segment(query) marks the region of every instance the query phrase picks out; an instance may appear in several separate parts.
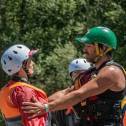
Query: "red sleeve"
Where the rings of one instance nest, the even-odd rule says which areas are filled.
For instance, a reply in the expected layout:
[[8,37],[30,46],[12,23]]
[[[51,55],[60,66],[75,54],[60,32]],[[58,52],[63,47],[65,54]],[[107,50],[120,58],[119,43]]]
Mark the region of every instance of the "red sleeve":
[[30,101],[33,96],[34,96],[34,92],[33,89],[23,86],[20,86],[16,87],[13,91],[13,92],[11,96],[13,104],[17,106],[17,107],[21,107],[22,103],[22,102],[26,101]]
[[[37,117],[33,119],[28,120],[30,119],[28,119],[28,114],[24,113],[21,109],[22,105],[22,102],[27,101],[32,101],[30,100],[34,97],[38,99],[39,99],[39,96],[37,96],[36,92],[32,89],[28,87],[24,86],[19,86],[15,88],[11,96],[12,101],[14,105],[16,105],[19,109],[21,113],[22,118],[25,126],[45,126],[45,122],[47,117],[47,115],[43,115],[42,117]],[[39,125],[36,125],[37,124]]]

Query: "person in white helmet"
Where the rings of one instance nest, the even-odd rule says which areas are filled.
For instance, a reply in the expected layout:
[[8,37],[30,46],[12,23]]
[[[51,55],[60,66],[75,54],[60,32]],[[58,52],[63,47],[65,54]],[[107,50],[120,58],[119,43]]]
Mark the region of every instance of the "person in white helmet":
[[[73,81],[74,83],[75,79],[79,76],[79,74],[84,72],[90,68],[91,66],[91,65],[86,59],[82,58],[78,58],[73,60],[72,60],[69,65],[68,68],[69,74],[71,78]],[[56,99],[57,97],[58,95],[58,97],[68,93],[73,90],[74,86],[73,84],[72,86],[65,89],[57,92],[49,97],[48,98],[48,99],[50,102]]]
[[[75,84],[76,79],[87,71],[92,68],[91,64],[85,59],[83,58],[79,58],[74,60],[69,64],[69,76],[70,74],[72,81],[73,79],[74,90],[76,90],[77,88],[81,88],[79,87]],[[75,108],[77,107],[75,106],[68,108],[65,114],[68,116],[66,116],[67,124],[69,126],[79,126],[80,124],[80,118]]]
[[[88,63],[86,59],[82,58],[78,58],[73,60],[72,60],[69,65],[68,68],[69,74],[73,82],[73,84],[70,88],[69,86],[68,88],[57,92],[49,97],[48,98],[49,102],[51,102],[58,98],[63,98],[61,97],[76,89],[75,84],[74,86],[74,81],[76,80],[78,76],[86,71],[90,68],[91,68],[91,64],[89,62]],[[70,107],[66,110],[67,109],[59,111],[52,113],[53,122],[57,125],[55,126],[77,126],[79,122],[79,118],[76,112],[77,111],[73,109],[75,108]]]
[[25,45],[19,44],[17,44],[10,47],[2,54],[1,61],[2,68],[5,73],[10,76],[11,76],[11,80],[1,89],[0,94],[0,109],[2,114],[5,121],[6,126],[47,126],[47,113],[46,113],[43,115],[36,117],[32,119],[29,119],[27,114],[24,113],[21,108],[22,106],[22,102],[27,101],[32,101],[35,99],[43,103],[47,103],[47,97],[45,92],[31,85],[30,86],[29,78],[34,72],[34,63],[32,60],[32,56],[39,50],[31,50],[27,47]]
[[73,60],[69,65],[69,73],[73,81],[78,77],[80,73],[84,72],[90,68],[91,66],[91,65],[86,59],[82,58],[80,58]]

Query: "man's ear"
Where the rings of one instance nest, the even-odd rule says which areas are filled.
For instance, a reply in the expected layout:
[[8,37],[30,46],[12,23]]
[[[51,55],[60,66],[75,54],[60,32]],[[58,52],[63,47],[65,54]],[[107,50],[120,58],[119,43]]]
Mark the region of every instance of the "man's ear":
[[103,46],[103,51],[105,51],[109,48],[107,46]]

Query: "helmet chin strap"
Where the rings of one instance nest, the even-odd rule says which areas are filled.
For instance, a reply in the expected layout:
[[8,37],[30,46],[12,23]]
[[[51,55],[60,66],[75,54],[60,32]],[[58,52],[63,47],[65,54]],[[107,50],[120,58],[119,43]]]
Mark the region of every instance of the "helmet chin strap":
[[28,81],[29,75],[28,74],[28,70],[26,70],[26,68],[24,64],[23,63],[22,69],[21,67],[20,71],[13,75],[15,76],[12,77],[16,78],[15,77],[19,79],[20,77],[20,80]]
[[107,55],[105,54],[112,50],[113,49],[109,47],[104,50],[103,49],[99,47],[98,43],[95,44],[96,50],[96,57],[94,61],[95,64],[99,59],[105,55]]

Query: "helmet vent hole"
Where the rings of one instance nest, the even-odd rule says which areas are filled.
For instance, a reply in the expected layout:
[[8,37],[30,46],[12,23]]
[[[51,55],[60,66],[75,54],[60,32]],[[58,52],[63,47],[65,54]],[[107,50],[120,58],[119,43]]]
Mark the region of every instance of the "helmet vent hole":
[[85,59],[84,62],[85,63],[86,63]]
[[16,47],[21,49],[22,47],[23,46],[18,46]]
[[4,61],[3,61],[5,65],[6,63],[5,59]]
[[12,51],[16,54],[19,52],[16,51]]
[[12,60],[12,57],[8,56],[8,59],[11,60]]
[[8,72],[11,72],[13,70],[9,69]]

